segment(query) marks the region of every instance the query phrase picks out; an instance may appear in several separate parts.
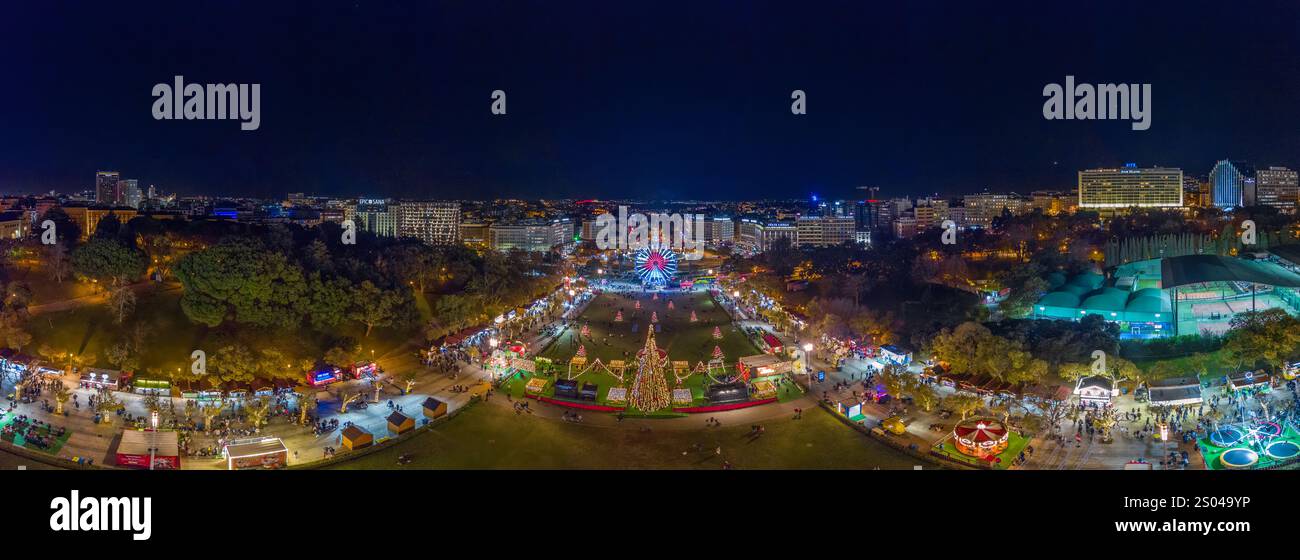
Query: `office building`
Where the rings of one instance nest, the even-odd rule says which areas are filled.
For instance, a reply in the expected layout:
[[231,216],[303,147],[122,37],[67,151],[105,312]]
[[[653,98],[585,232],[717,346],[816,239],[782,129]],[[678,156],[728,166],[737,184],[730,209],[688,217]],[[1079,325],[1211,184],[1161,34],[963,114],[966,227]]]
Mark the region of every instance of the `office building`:
[[120,187],[119,188],[120,174],[115,171],[97,171],[95,181],[95,203],[103,205],[116,206],[122,203]]
[[963,199],[965,218],[965,226],[970,227],[986,228],[990,226],[993,219],[1002,215],[1005,210],[1014,215],[1022,213],[1028,206],[1025,200],[1012,193],[993,193],[985,192],[983,193],[965,195]]
[[1235,208],[1254,201],[1255,195],[1253,170],[1245,163],[1225,159],[1216,163],[1209,175],[1208,181],[1213,206],[1226,209]]
[[573,241],[574,229],[572,221],[566,217],[548,220],[530,220],[508,223],[493,223],[488,230],[488,241],[491,248],[498,251],[520,250],[530,252],[545,252]]
[[1298,180],[1297,171],[1284,167],[1271,167],[1256,171],[1256,205],[1271,206],[1291,212],[1295,211],[1300,200],[1300,184]]

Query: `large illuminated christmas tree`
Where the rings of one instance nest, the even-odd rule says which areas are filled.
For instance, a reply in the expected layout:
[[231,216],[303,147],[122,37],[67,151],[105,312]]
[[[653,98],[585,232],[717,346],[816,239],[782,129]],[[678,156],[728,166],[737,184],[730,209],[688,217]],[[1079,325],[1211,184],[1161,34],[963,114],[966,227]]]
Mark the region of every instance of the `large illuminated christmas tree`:
[[655,343],[652,329],[647,329],[647,338],[645,346],[637,355],[637,369],[631,390],[630,399],[630,404],[637,409],[645,413],[651,413],[668,407],[670,403],[670,395],[664,372],[665,365],[667,361],[666,356],[662,357]]

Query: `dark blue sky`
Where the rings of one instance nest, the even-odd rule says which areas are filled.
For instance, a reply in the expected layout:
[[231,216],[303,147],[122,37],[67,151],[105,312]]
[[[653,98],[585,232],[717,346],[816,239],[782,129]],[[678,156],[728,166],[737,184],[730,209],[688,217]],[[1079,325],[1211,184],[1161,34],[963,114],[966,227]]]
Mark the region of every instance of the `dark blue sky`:
[[[1202,175],[1222,156],[1266,164],[1300,165],[1300,13],[1295,2],[1117,3],[856,2],[830,4],[743,2],[496,2],[478,0],[443,4],[392,2],[215,2],[10,4],[0,18],[0,191],[90,188],[95,169],[110,168],[170,191],[276,196],[292,191],[408,197],[756,197],[851,196],[855,185],[876,185],[886,195],[1071,187],[1079,167],[1128,163],[1176,165]],[[154,121],[150,88],[178,74],[193,82],[256,82],[262,85],[261,129],[244,133],[231,121]],[[1042,87],[1071,73],[1082,82],[1152,83],[1153,110],[1151,130],[1134,132],[1125,121],[1044,121]],[[793,88],[808,92],[809,115],[793,117],[788,109]],[[490,91],[508,92],[508,116],[490,116]]]

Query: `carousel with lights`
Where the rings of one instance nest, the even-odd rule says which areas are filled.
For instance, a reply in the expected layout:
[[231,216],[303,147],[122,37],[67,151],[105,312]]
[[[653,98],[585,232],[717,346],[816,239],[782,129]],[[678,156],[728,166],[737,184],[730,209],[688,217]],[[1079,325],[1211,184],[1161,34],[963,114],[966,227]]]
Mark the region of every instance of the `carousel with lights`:
[[953,429],[953,439],[956,449],[966,455],[983,459],[991,456],[995,456],[1006,450],[1009,444],[1009,431],[1003,423],[996,419],[984,417],[978,417],[961,421]]

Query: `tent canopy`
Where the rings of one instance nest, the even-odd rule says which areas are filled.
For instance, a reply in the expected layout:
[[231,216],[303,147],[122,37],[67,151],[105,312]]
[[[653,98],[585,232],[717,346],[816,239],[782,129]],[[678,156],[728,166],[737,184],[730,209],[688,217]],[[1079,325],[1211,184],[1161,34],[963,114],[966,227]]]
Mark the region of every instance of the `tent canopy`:
[[1225,281],[1239,281],[1285,287],[1300,287],[1300,276],[1281,268],[1250,260],[1212,255],[1187,255],[1167,258],[1161,260],[1162,287],[1167,288],[1204,282]]

